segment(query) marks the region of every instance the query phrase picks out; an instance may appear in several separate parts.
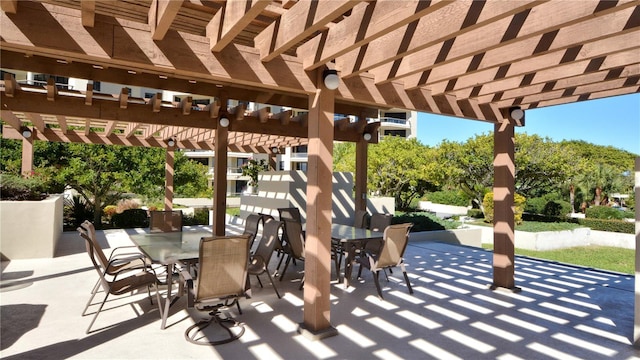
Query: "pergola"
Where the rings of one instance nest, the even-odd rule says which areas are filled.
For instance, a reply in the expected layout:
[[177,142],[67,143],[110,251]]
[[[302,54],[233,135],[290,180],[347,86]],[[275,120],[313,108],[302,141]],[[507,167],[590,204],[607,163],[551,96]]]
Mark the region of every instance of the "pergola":
[[[20,130],[28,124],[34,135],[29,139],[166,147],[166,139],[173,136],[181,147],[214,149],[220,155],[231,149],[266,153],[271,147],[308,144],[307,231],[303,331],[317,337],[333,333],[330,321],[330,251],[332,140],[357,142],[356,177],[356,208],[363,209],[366,202],[366,147],[363,134],[377,131],[377,126],[366,121],[377,109],[400,108],[494,123],[495,154],[493,287],[517,291],[514,276],[514,126],[525,126],[525,117],[518,111],[640,92],[640,1],[497,1],[321,0],[317,1],[205,0],[82,1],[62,0],[29,1],[3,0],[0,41],[2,68],[6,68],[148,88],[178,91],[215,97],[218,101],[195,111],[188,97],[176,105],[163,104],[157,95],[150,99],[130,99],[125,88],[118,96],[95,93],[91,85],[79,91],[58,91],[53,81],[42,87],[23,86],[8,75],[1,93],[3,137],[23,139]],[[226,156],[216,156],[214,191],[214,233],[224,235]],[[228,108],[229,99],[309,110],[304,116],[292,117],[290,112],[272,114],[268,107],[249,114],[242,107]],[[328,89],[323,82],[326,70],[336,70],[340,80],[337,90]],[[358,116],[358,122],[334,121],[334,113]],[[636,311],[634,341],[640,339],[640,312]],[[230,119],[227,127],[219,126],[222,118]]]

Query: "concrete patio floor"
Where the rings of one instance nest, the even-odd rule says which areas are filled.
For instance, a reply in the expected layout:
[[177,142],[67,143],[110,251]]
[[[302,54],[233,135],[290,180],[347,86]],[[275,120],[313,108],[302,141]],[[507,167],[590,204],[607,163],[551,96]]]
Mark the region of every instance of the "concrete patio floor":
[[[331,323],[339,330],[339,335],[319,341],[310,341],[296,332],[303,315],[303,292],[298,290],[299,274],[288,269],[283,282],[276,282],[283,297],[279,301],[264,274],[262,289],[252,276],[252,298],[241,300],[242,316],[234,312],[234,317],[246,324],[246,333],[238,341],[214,347],[193,345],[185,341],[183,333],[198,318],[207,314],[185,309],[186,301],[182,297],[172,306],[167,329],[161,330],[158,309],[149,303],[145,293],[131,297],[112,297],[96,321],[93,334],[84,334],[92,316],[81,317],[81,313],[97,276],[84,249],[84,244],[74,231],[64,234],[58,247],[58,256],[52,259],[15,260],[3,263],[0,289],[1,359],[179,359],[202,358],[251,359],[356,359],[364,356],[387,359],[640,359],[640,351],[630,346],[633,333],[634,277],[522,257],[516,259],[516,283],[523,292],[513,293],[487,290],[492,280],[491,252],[480,249],[433,242],[410,242],[405,255],[415,294],[409,295],[399,270],[389,275],[389,283],[381,276],[385,300],[378,300],[371,273],[363,271],[363,280],[346,290],[334,281],[331,288]],[[124,230],[105,230],[97,233],[106,246],[114,247],[129,242]],[[303,265],[299,261],[295,269],[302,271]]]

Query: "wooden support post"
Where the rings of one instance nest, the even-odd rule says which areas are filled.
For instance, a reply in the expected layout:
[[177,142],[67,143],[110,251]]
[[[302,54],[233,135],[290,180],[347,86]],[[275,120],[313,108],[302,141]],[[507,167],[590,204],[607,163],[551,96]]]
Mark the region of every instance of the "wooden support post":
[[368,149],[368,142],[362,138],[356,143],[355,186],[355,210],[367,210],[367,165],[368,159],[367,155]]
[[174,165],[175,151],[174,147],[167,147],[166,151],[165,172],[165,187],[164,210],[167,211],[171,211],[172,209],[174,190],[173,181],[174,183]]
[[505,119],[500,123],[495,125],[494,134],[494,242],[493,269],[493,282],[492,289],[500,288],[515,291],[520,291],[515,287],[514,270],[514,245],[515,231],[514,208],[515,178],[515,166],[514,157],[515,147],[514,124],[512,120]]
[[[218,125],[215,134],[215,148],[214,171],[214,178],[213,182],[214,188],[213,231],[214,236],[225,236],[226,195],[227,191],[227,166],[228,128]],[[226,98],[222,106],[226,111]]]
[[334,128],[333,124],[334,108],[334,92],[324,87],[322,76],[322,70],[316,70],[317,91],[309,99],[308,132],[309,136],[308,155],[307,188],[305,263],[304,307],[304,322],[300,325],[299,332],[305,336],[314,339],[319,339],[338,334],[336,330],[330,324],[330,307],[331,245],[333,156],[333,144]]
[[32,174],[33,170],[33,165],[34,151],[33,144],[37,129],[33,128],[31,131],[31,136],[27,138],[22,137],[22,153],[21,172],[22,176],[27,176]]

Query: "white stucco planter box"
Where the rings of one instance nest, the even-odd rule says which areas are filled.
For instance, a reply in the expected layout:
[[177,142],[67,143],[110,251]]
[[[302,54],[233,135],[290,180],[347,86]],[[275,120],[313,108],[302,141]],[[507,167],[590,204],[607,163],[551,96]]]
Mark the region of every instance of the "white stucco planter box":
[[57,244],[63,232],[63,197],[59,195],[53,195],[42,201],[0,201],[0,251],[3,260],[23,259],[28,258],[50,258],[54,257]]
[[442,230],[415,232],[410,233],[409,237],[410,241],[431,241],[444,242],[454,244],[477,247],[482,247],[481,241],[482,229],[476,228],[461,228],[463,229]]

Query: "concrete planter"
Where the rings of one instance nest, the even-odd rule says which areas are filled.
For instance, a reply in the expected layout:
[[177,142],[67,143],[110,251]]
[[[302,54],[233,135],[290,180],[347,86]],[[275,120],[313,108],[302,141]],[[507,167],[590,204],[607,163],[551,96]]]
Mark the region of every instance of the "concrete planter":
[[63,231],[63,197],[59,195],[53,195],[42,201],[0,201],[0,251],[3,260],[34,258],[54,258],[56,247]]
[[476,228],[465,228],[461,229],[428,231],[420,232],[412,232],[409,236],[410,241],[431,241],[444,242],[453,244],[477,247],[482,247],[481,243],[482,229]]

